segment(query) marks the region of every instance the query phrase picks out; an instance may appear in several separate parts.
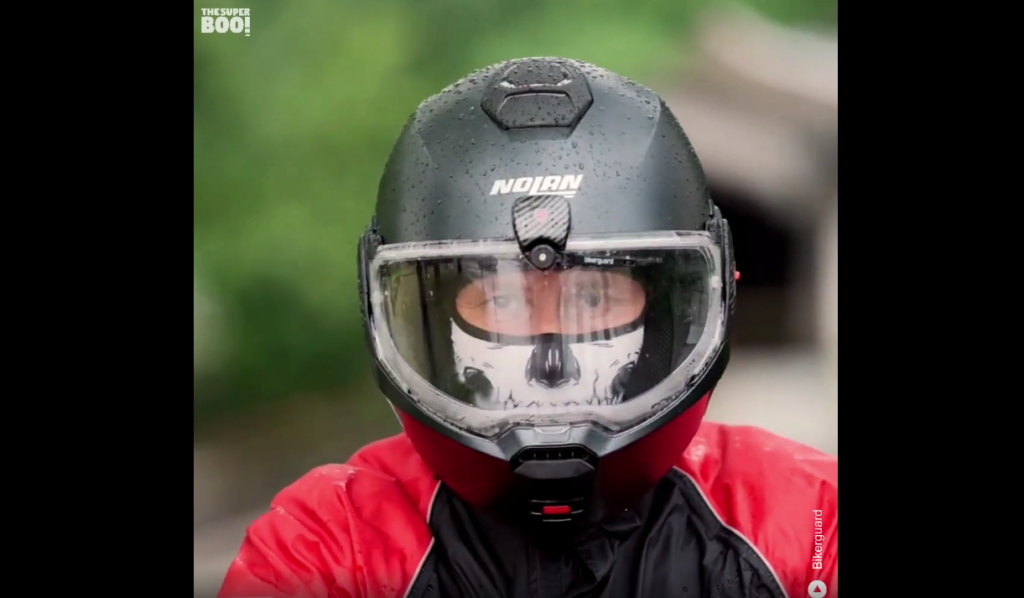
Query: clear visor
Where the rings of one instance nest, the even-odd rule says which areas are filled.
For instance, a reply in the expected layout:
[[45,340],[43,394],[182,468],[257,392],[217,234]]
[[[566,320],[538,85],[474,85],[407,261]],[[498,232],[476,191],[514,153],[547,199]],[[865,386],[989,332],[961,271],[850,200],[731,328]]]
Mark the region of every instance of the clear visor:
[[541,271],[527,263],[515,242],[458,242],[384,246],[371,264],[370,283],[375,341],[385,368],[415,402],[442,421],[481,437],[495,437],[517,426],[547,426],[591,423],[616,434],[641,425],[681,400],[716,353],[722,340],[723,316],[719,249],[704,233],[653,233],[642,236],[582,238],[570,242],[555,268]]

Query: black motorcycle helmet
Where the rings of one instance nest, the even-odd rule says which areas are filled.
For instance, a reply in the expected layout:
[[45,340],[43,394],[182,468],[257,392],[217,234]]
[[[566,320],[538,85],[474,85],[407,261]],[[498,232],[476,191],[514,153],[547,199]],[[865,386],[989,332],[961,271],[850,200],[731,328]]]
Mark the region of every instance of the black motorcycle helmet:
[[728,224],[711,201],[701,164],[679,123],[656,93],[623,77],[590,64],[563,58],[527,58],[500,63],[472,73],[421,104],[401,132],[381,179],[374,218],[359,243],[360,291],[366,333],[380,388],[395,408],[410,440],[437,477],[471,504],[548,526],[593,521],[633,504],[675,465],[703,419],[708,399],[727,365],[729,321],[734,306],[736,278]]

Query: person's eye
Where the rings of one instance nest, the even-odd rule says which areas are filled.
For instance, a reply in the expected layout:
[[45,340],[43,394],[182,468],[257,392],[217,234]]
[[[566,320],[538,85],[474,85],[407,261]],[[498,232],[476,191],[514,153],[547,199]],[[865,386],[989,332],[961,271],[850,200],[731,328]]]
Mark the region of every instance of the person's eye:
[[586,290],[580,293],[580,297],[582,301],[587,307],[592,309],[600,306],[603,300],[601,293],[590,290]]
[[490,298],[491,304],[500,309],[505,309],[511,306],[513,302],[512,298],[506,295],[497,295]]

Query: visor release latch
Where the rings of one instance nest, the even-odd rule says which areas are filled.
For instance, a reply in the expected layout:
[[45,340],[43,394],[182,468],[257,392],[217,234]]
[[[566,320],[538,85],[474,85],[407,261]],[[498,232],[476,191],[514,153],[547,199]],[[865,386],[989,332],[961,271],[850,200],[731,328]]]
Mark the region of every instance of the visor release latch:
[[513,226],[518,244],[524,258],[537,269],[544,270],[554,267],[559,260],[559,254],[564,251],[571,226],[571,210],[568,202],[564,197],[557,195],[533,195],[518,198],[514,203],[512,211]]

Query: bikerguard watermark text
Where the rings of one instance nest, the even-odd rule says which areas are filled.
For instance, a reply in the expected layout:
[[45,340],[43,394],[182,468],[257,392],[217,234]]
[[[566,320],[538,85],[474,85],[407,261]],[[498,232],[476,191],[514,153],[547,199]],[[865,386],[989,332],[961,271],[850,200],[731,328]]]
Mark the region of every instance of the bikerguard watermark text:
[[812,569],[819,570],[823,569],[824,536],[823,531],[822,510],[813,510],[814,520],[814,552],[812,558]]
[[[811,569],[819,571],[823,569],[823,561],[825,540],[823,522],[823,510],[819,509],[814,509],[812,513],[814,517],[814,547],[812,556]],[[827,593],[827,587],[825,583],[819,579],[813,579],[808,586],[807,590],[809,598],[824,598]]]
[[250,36],[250,9],[246,8],[201,8],[202,17],[200,17],[201,33],[244,33],[246,37]]

